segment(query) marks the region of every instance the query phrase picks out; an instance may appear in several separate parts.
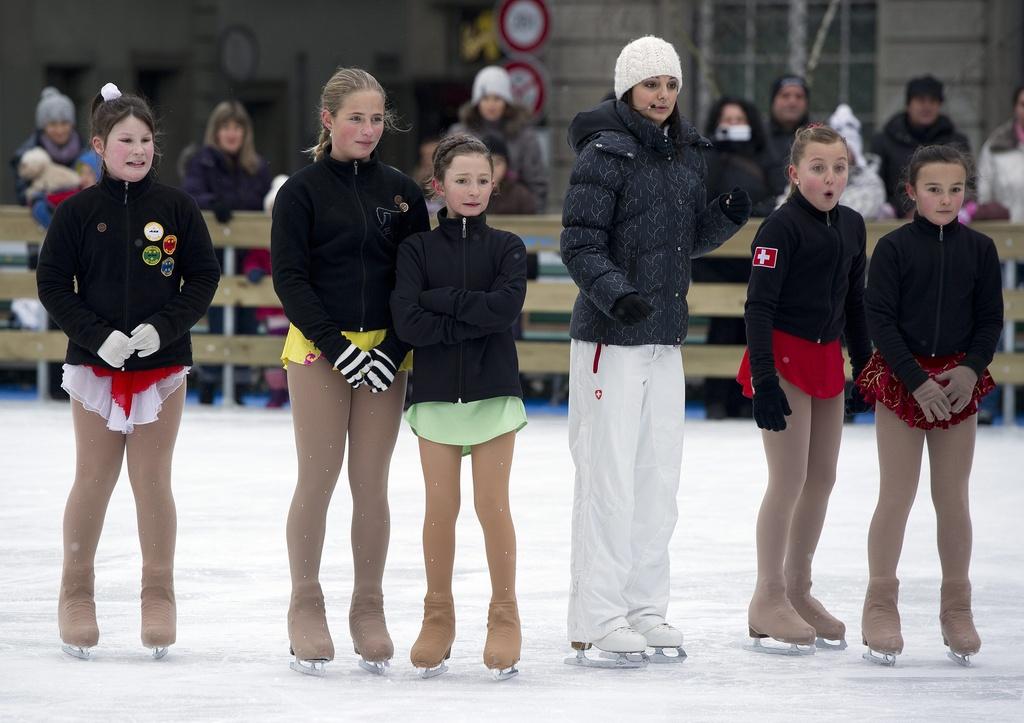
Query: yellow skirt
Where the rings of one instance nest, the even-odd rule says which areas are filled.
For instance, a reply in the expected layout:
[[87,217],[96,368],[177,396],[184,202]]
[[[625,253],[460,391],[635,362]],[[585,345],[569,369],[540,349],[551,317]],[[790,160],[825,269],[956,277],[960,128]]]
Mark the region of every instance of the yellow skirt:
[[[315,346],[313,342],[305,338],[300,330],[290,323],[288,332],[281,355],[282,364],[286,369],[289,362],[307,365],[311,365],[322,356],[322,352]],[[344,331],[340,333],[361,350],[368,351],[383,342],[387,334],[385,329],[361,332]],[[412,367],[413,354],[410,350],[399,367],[399,371],[409,371]]]

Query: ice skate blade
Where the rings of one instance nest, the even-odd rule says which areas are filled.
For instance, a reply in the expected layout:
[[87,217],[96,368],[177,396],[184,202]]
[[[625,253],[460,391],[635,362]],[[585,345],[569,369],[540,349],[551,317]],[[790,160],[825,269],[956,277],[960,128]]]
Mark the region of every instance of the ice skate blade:
[[491,672],[495,681],[503,681],[508,680],[518,675],[520,671],[514,665],[503,669],[492,669]]
[[818,636],[815,641],[815,647],[822,650],[833,651],[839,651],[847,649],[848,645],[845,639],[841,639],[837,641],[834,641]]
[[[681,645],[677,647],[654,647],[654,653],[647,656],[650,663],[657,664],[662,664],[681,663],[686,660],[687,654]],[[667,655],[664,650],[676,650],[675,654]]]
[[435,667],[417,668],[417,670],[421,679],[430,679],[439,676],[448,671],[448,667],[443,660],[439,665]]
[[612,669],[641,669],[646,667],[647,663],[646,653],[642,652],[632,653],[609,653],[605,651],[601,652],[602,657],[606,655],[612,659],[592,659],[587,657],[584,650],[577,650],[575,656],[571,656],[564,659],[565,664],[586,667]]
[[947,651],[946,656],[954,662],[963,667],[973,667],[973,664],[970,659],[971,654],[966,654],[962,655],[951,651]]
[[600,651],[597,657],[607,660],[617,660],[622,657],[631,662],[646,664],[650,662],[650,658],[647,654],[646,651],[637,653],[620,653],[605,651]]
[[83,660],[87,660],[91,659],[91,649],[87,647],[83,647],[66,644],[62,644],[61,649],[62,651],[72,657]]
[[386,675],[390,667],[390,661],[371,661],[361,658],[358,664],[360,668],[372,674],[383,676]]
[[785,647],[767,646],[762,644],[760,638],[753,638],[751,643],[745,646],[746,649],[757,653],[790,656],[801,656],[814,655],[816,648],[812,645],[799,645],[795,643],[783,644],[789,647]]
[[288,665],[293,670],[302,674],[321,678],[325,677],[325,667],[327,660],[301,660],[297,658]]
[[167,656],[169,650],[169,646],[156,646],[151,649],[152,651],[152,656],[154,660],[160,660]]
[[885,653],[879,652],[869,649],[867,652],[863,653],[862,658],[867,661],[885,667],[894,667],[896,663],[896,653]]

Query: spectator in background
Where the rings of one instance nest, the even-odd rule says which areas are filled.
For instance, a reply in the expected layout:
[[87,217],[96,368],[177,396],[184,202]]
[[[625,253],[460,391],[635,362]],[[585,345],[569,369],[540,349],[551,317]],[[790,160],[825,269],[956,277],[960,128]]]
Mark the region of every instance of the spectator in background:
[[[43,195],[29,199],[26,194],[31,182],[19,176],[18,170],[21,159],[25,152],[35,147],[42,147],[55,163],[71,168],[87,148],[75,127],[76,113],[74,103],[54,87],[47,87],[42,90],[35,112],[35,130],[17,149],[9,161],[14,175],[17,200],[18,204],[32,207],[33,218],[45,228],[49,226],[56,203],[52,203]],[[68,401],[68,394],[61,388],[62,367],[61,363],[49,363],[48,368],[48,389],[50,397],[55,400]],[[28,244],[28,268],[33,271],[37,266],[39,254],[39,244]],[[47,329],[57,329],[54,321],[47,316]],[[33,300],[33,306],[39,302]]]
[[493,166],[492,182],[494,190],[488,206],[488,213],[502,215],[523,215],[536,214],[538,210],[536,198],[522,181],[508,175],[508,146],[499,135],[488,134],[482,140],[490,153]]
[[31,205],[25,194],[30,182],[18,176],[18,166],[23,154],[33,147],[43,147],[54,162],[73,169],[76,161],[83,152],[87,150],[75,128],[76,116],[75,107],[71,99],[59,92],[56,88],[46,86],[43,90],[35,111],[35,129],[28,139],[19,146],[12,157],[10,163],[15,179],[15,189],[18,203],[22,205]]
[[881,160],[874,154],[866,154],[863,149],[863,142],[861,134],[861,124],[848,104],[840,104],[829,119],[828,125],[841,134],[846,141],[850,157],[849,173],[847,186],[840,199],[840,204],[849,207],[861,214],[866,221],[876,220],[882,217],[886,199],[885,186],[877,171]]
[[809,122],[809,88],[804,78],[797,75],[785,75],[776,79],[772,85],[768,135],[766,147],[767,159],[767,180],[773,195],[777,197],[784,194],[788,180],[786,169],[790,160],[790,153],[796,130]]
[[[214,108],[207,122],[203,146],[187,162],[182,188],[193,197],[202,209],[212,210],[220,224],[229,223],[235,210],[259,211],[263,209],[263,201],[272,184],[268,163],[256,153],[252,122],[243,105],[237,101],[223,101]],[[219,366],[200,366],[199,370],[200,404],[212,404],[221,370]],[[235,329],[238,334],[256,334],[258,327],[254,309],[238,307]],[[235,402],[242,405],[244,392],[250,383],[250,373],[247,367],[237,367]],[[211,307],[207,315],[210,333],[223,334],[223,307]],[[239,249],[238,268],[245,269],[245,252]],[[216,249],[217,257],[222,269],[224,264],[223,249]]]
[[910,218],[913,214],[913,206],[901,191],[902,175],[912,154],[919,146],[953,144],[966,153],[970,153],[969,143],[966,137],[957,131],[950,119],[940,113],[944,97],[944,85],[930,74],[910,79],[906,87],[906,107],[904,111],[894,114],[874,137],[872,149],[881,159],[879,173],[886,187],[887,200],[899,218]]
[[[765,133],[757,110],[749,101],[724,95],[711,108],[705,126],[705,133],[715,147],[708,157],[707,196],[711,198],[727,193],[735,188],[742,188],[750,195],[753,206],[752,216],[766,216],[774,209],[775,197],[767,181]],[[707,378],[704,383],[704,399],[707,418],[751,417],[751,407],[734,380],[726,378]],[[713,283],[747,283],[750,275],[750,259],[702,257],[693,261],[693,279],[698,282]],[[743,318],[717,317],[710,318],[706,341],[710,345],[746,345],[745,325]]]
[[[410,175],[422,188],[428,188],[433,171],[433,155],[440,141],[440,136],[431,134],[421,140],[418,147],[418,157],[417,164]],[[432,194],[428,194],[426,200],[428,213],[431,218],[444,206],[444,202]]]
[[1001,218],[1016,223],[1024,223],[1024,85],[1017,87],[1013,97],[1013,117],[995,129],[982,146],[978,164],[978,193],[977,204],[972,207],[971,218],[980,220]]
[[474,80],[471,100],[462,106],[459,113],[460,121],[451,127],[447,133],[468,133],[482,139],[487,135],[498,135],[504,140],[508,148],[508,167],[507,176],[510,180],[522,182],[534,197],[538,210],[546,209],[548,190],[548,170],[544,161],[539,140],[535,131],[531,126],[531,112],[515,102],[511,90],[511,82],[508,72],[500,66],[487,66],[479,71]]

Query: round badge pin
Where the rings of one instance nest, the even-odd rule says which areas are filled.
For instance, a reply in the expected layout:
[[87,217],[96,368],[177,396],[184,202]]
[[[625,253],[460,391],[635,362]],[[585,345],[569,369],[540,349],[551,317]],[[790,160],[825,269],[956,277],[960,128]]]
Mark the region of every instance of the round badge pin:
[[154,242],[158,241],[163,237],[164,231],[162,225],[154,221],[149,221],[144,228],[144,234],[147,239]]
[[163,248],[164,252],[168,255],[173,255],[176,249],[177,239],[175,235],[167,235],[163,241]]
[[160,269],[162,274],[166,277],[170,277],[172,275],[175,263],[174,258],[166,258],[161,265]]
[[100,233],[104,233],[107,229],[108,228],[107,224],[103,222],[99,222],[96,227],[98,232]]
[[147,265],[154,266],[160,263],[162,255],[161,248],[152,245],[145,247],[142,253],[142,259]]

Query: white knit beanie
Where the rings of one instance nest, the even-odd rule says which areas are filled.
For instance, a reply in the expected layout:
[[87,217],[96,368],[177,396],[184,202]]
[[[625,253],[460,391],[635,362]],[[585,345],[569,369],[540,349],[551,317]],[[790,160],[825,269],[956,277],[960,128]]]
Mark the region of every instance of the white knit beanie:
[[855,156],[855,165],[860,166],[866,165],[863,150],[863,142],[861,134],[861,123],[848,104],[840,104],[830,118],[828,125],[844,137],[848,146]]
[[648,78],[663,75],[667,75],[682,81],[680,58],[672,45],[663,39],[653,36],[644,36],[629,43],[621,51],[615,64],[614,85],[616,98],[621,99],[624,93],[637,84]]
[[509,74],[502,66],[487,66],[479,71],[474,79],[471,103],[476,106],[486,95],[499,96],[508,103],[514,102],[511,90],[511,82]]
[[53,87],[48,86],[42,90],[36,109],[36,129],[43,129],[49,122],[64,122],[75,123],[75,107],[72,101]]

